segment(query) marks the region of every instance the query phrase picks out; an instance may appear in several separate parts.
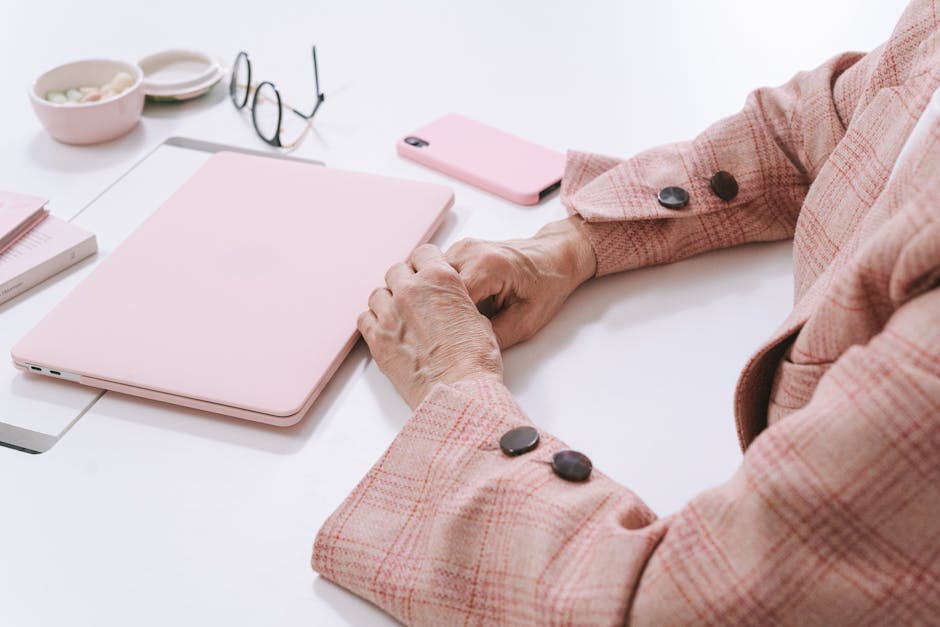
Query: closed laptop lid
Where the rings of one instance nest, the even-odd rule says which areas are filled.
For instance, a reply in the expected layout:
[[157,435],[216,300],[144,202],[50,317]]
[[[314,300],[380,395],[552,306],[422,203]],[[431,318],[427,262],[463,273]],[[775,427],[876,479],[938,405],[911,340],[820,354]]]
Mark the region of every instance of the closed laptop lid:
[[356,334],[356,319],[391,264],[405,260],[415,247],[428,239],[453,201],[453,192],[445,186],[343,171],[305,163],[232,153],[217,153],[142,224],[12,349],[14,361],[55,368],[73,375],[120,384],[123,391],[136,388],[213,403],[222,414],[228,407],[278,417],[290,416],[302,410],[348,350]]

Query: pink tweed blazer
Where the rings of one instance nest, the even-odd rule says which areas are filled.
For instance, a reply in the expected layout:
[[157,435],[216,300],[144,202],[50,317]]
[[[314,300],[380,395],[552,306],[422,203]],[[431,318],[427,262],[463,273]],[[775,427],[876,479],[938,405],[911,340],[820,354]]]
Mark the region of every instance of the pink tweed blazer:
[[[793,312],[746,365],[737,387],[735,413],[745,460],[728,482],[699,495],[673,516],[658,519],[633,492],[596,471],[585,484],[565,483],[544,464],[564,444],[546,433],[536,451],[511,459],[500,452],[497,439],[510,427],[531,424],[503,386],[475,381],[435,387],[376,465],[319,531],[312,556],[315,571],[383,608],[402,622],[414,625],[685,625],[940,625],[940,128],[935,127],[890,176],[899,152],[940,80],[940,0],[914,0],[886,44],[867,54],[842,54],[780,87],[754,91],[740,113],[717,123],[691,142],[655,148],[626,161],[571,152],[563,186],[563,202],[585,219],[602,274],[675,261],[701,252],[748,242],[794,238],[795,295]],[[725,202],[710,191],[708,179],[717,169],[734,173],[741,187],[736,198]],[[656,191],[672,184],[688,189],[692,202],[683,210],[667,210],[656,202]]]

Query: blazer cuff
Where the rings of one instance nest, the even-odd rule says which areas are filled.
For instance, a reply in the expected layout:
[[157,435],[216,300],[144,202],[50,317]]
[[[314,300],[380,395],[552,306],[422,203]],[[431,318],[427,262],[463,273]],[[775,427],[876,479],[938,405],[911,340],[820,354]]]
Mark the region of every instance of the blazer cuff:
[[[662,146],[643,152],[627,160],[577,151],[568,151],[560,198],[570,213],[579,215],[589,223],[603,222],[689,218],[748,205],[768,191],[760,170],[752,164],[742,163],[738,155],[722,157],[702,145],[703,139]],[[731,173],[739,186],[734,198],[725,201],[711,188],[711,179],[719,170]],[[667,187],[681,187],[689,193],[689,204],[679,209],[666,208],[658,202],[658,192]]]
[[[806,188],[797,178],[782,176],[786,183],[769,189],[757,167],[742,162],[741,157],[705,148],[706,138],[649,150],[625,161],[601,155],[569,151],[562,187],[562,201],[569,213],[583,217],[582,231],[591,243],[597,262],[596,276],[679,260],[699,253],[749,242],[778,240],[792,237],[796,216],[790,208],[797,205]],[[711,187],[711,177],[720,170],[731,172],[738,185],[738,193],[729,200],[721,199]],[[689,203],[681,209],[669,209],[660,204],[657,197],[660,190],[672,186],[681,187],[689,193]],[[709,138],[708,145],[721,145],[716,138]]]
[[512,458],[500,452],[499,439],[510,428],[531,424],[502,384],[487,379],[435,386],[383,456],[321,529],[314,544],[312,567],[323,576],[374,603],[407,625],[454,625],[468,620],[490,624],[546,624],[559,616],[573,616],[589,624],[622,624],[639,572],[665,528],[651,525],[656,517],[637,497],[595,470],[587,481],[573,484],[555,476],[549,463],[553,454],[566,446],[544,431],[535,450]]
[[[531,424],[501,383],[483,380],[467,380],[452,385],[438,384],[433,388],[380,459],[318,532],[313,548],[312,567],[323,576],[378,605],[404,623],[412,623],[401,605],[420,583],[413,581],[416,574],[414,558],[432,551],[427,547],[413,546],[417,534],[430,523],[429,517],[449,515],[439,512],[441,496],[460,490],[481,464],[505,464],[512,460],[498,455],[500,435],[511,428]],[[422,534],[421,543],[430,540]]]

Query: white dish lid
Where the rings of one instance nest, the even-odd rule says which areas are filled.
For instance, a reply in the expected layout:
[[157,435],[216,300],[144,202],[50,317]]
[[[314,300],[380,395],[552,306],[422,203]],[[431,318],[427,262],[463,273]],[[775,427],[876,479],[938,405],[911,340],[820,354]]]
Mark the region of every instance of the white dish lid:
[[140,59],[139,64],[144,73],[143,88],[147,95],[168,97],[188,94],[208,84],[213,84],[224,74],[224,70],[219,63],[208,54],[192,50],[175,49],[158,52]]

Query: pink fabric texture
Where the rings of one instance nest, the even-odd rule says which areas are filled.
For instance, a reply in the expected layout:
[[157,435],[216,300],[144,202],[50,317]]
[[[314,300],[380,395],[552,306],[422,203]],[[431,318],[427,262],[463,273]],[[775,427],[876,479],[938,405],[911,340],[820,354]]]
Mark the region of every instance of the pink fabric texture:
[[[635,625],[923,625],[940,623],[940,128],[933,128],[888,182],[896,157],[940,81],[940,0],[914,0],[886,44],[865,55],[845,53],[779,87],[753,92],[741,113],[717,123],[691,142],[657,148],[627,160],[570,152],[562,193],[563,203],[585,218],[602,274],[678,260],[704,251],[749,242],[794,238],[794,310],[747,364],[737,387],[735,412],[745,460],[728,482],[696,497],[674,516],[658,519],[634,493],[596,471],[585,484],[566,483],[546,470],[545,463],[563,444],[546,433],[536,451],[516,458],[502,456],[497,440],[506,429],[530,422],[501,385],[472,381],[434,388],[377,464],[319,531],[312,566],[325,577],[375,603],[406,624]],[[683,185],[692,195],[689,206],[677,212],[659,207],[655,192],[666,185]],[[736,175],[741,193],[723,202],[708,188],[708,178],[720,168]]]

